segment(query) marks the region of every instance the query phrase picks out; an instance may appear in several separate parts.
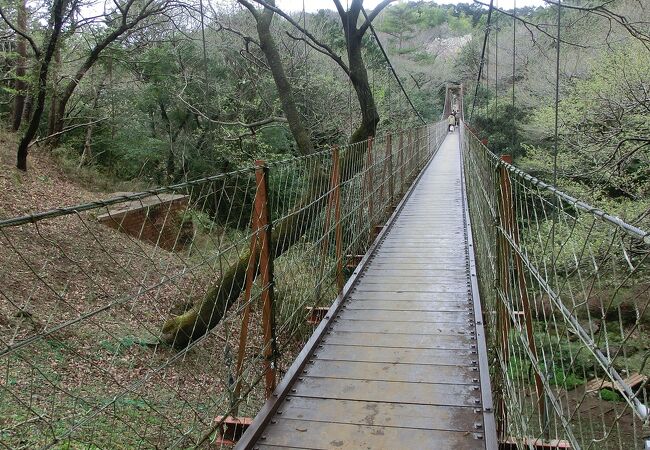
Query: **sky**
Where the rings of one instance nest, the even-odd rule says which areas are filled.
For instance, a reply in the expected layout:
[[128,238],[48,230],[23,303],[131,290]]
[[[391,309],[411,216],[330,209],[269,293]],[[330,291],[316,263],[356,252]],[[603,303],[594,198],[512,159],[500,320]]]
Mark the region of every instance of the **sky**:
[[[334,4],[332,0],[304,0],[305,8],[308,12],[315,12],[320,9],[335,9]],[[303,0],[276,0],[277,5],[286,11],[302,11],[303,5]],[[543,5],[543,0],[516,0],[517,7],[530,6],[539,6]],[[515,0],[495,0],[495,6],[507,9],[512,8]],[[472,0],[441,0],[434,3],[442,4],[472,3]],[[378,4],[382,0],[364,0],[364,7],[367,9],[371,8]],[[345,6],[347,0],[341,0]]]

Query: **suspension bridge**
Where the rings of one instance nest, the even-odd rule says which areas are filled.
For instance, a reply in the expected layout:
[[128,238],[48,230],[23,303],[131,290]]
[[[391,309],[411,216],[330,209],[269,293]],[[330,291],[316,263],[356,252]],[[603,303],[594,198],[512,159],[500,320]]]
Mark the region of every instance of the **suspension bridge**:
[[[643,352],[647,347],[650,235],[523,172],[487,149],[464,123],[451,134],[443,121],[298,158],[258,163],[253,167],[166,187],[0,221],[2,267],[0,287],[0,357],[3,373],[0,389],[0,442],[6,448],[407,448],[638,448],[648,444],[647,372]],[[448,94],[446,112],[459,104]]]

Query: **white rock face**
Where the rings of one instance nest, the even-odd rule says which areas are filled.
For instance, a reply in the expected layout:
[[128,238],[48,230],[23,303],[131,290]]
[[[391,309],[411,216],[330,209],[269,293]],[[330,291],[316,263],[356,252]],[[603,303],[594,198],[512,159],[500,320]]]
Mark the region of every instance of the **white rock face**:
[[423,45],[425,50],[428,54],[444,57],[450,57],[455,55],[460,51],[461,47],[471,41],[472,35],[469,34],[458,37],[442,38],[435,38],[430,42]]

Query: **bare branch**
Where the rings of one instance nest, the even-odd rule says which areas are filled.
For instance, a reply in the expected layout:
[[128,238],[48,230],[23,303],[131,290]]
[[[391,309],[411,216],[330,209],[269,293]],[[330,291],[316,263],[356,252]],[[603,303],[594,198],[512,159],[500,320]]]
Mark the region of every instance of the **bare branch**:
[[41,53],[39,48],[33,38],[27,34],[24,30],[21,30],[12,23],[6,15],[3,9],[0,6],[0,16],[5,22],[14,32],[28,41],[36,57],[36,58],[40,58]]
[[[612,2],[611,1],[592,7],[571,5],[563,3],[561,7],[572,10],[586,11],[605,18],[609,20],[617,23],[627,30],[630,35],[641,41],[645,48],[650,52],[650,34],[644,33],[640,31],[629,22],[625,16],[614,12],[605,7],[607,5]],[[556,6],[558,5],[558,1],[547,0],[543,0],[545,3]]]
[[245,0],[237,0],[238,2],[249,10],[256,20],[260,19],[259,18],[259,13],[255,7],[249,2]]
[[30,143],[28,147],[32,147],[33,145],[37,145],[38,143],[46,141],[54,137],[59,136],[63,134],[76,129],[85,127],[99,123],[103,121],[108,120],[108,117],[104,117],[96,120],[81,124],[79,124],[67,127],[60,131],[54,133],[50,135],[35,140]]
[[[541,33],[554,40],[556,40],[556,36],[551,34],[545,30],[542,26],[526,20],[517,15],[504,10],[494,6],[492,6],[492,9],[502,14],[515,19],[523,23],[530,32],[530,27],[533,27]],[[567,41],[560,39],[560,42],[568,45],[573,46],[580,48],[589,48],[583,45]],[[487,3],[481,2],[480,0],[472,0],[477,4],[488,7],[491,6]]]
[[332,59],[349,75],[350,71],[348,67],[339,55],[332,49],[328,45],[321,42],[312,34],[298,23],[289,15],[280,9],[263,0],[253,0],[257,3],[282,17],[312,41],[312,43],[322,49],[321,53],[328,55]]
[[384,0],[378,5],[366,16],[366,20],[358,30],[359,35],[363,36],[369,27],[373,20],[377,17],[379,13],[391,3],[396,0]]

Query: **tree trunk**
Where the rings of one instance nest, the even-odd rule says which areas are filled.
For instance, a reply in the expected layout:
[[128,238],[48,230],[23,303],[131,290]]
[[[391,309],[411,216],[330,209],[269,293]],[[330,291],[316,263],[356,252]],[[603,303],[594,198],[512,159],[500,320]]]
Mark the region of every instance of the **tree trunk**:
[[[61,58],[60,45],[57,45],[54,56],[54,61],[52,69],[53,75],[51,78],[53,80],[52,85],[50,101],[50,108],[48,120],[48,136],[63,130],[61,129],[57,129],[57,109],[59,94],[58,76],[61,65]],[[54,143],[58,142],[58,136],[49,141]]]
[[174,144],[174,140],[172,136],[172,127],[171,122],[168,116],[165,106],[162,101],[158,100],[161,116],[166,125],[167,129],[168,141],[169,145],[166,162],[166,169],[168,180],[173,180],[175,171],[175,163]]
[[87,126],[82,154],[80,158],[79,164],[79,168],[80,168],[89,163],[92,159],[92,136],[94,125],[95,124],[91,124]]
[[[179,348],[184,348],[193,340],[198,339],[219,323],[232,304],[237,300],[243,288],[247,269],[251,256],[248,252],[224,273],[218,283],[210,289],[201,301],[195,304],[193,308],[181,315],[168,320],[163,327],[162,341]],[[313,153],[313,146],[308,132],[302,121],[296,105],[291,86],[286,76],[280,55],[270,30],[271,22],[274,14],[272,10],[257,11],[249,5],[246,5],[257,20],[257,29],[262,50],[272,73],[282,108],[299,151],[303,156]],[[310,177],[312,187],[293,209],[301,212],[277,225],[272,235],[272,242],[281,243],[276,249],[275,257],[279,256],[296,242],[310,226],[324,205],[327,183],[320,168],[315,168]],[[255,267],[258,256],[254,253]]]
[[[303,155],[307,155],[313,153],[313,147],[309,133],[304,125],[297,108],[290,83],[286,76],[279,51],[270,30],[270,26],[274,15],[273,11],[269,9],[265,9],[257,19],[257,29],[260,41],[260,47],[265,56],[275,82],[281,104],[291,132],[297,144],[299,152]],[[268,3],[274,6],[275,2],[273,0]]]
[[25,100],[22,120],[27,122],[31,120],[33,107],[33,95],[28,92],[25,98]]
[[[232,266],[224,273],[218,283],[210,289],[200,302],[183,314],[167,321],[162,328],[162,341],[177,348],[184,348],[192,341],[198,339],[219,323],[233,303],[237,300],[243,289],[249,260],[257,267],[257,249],[252,256],[248,251]],[[302,154],[309,154],[314,150],[307,131],[303,124],[295,103],[290,85],[286,77],[280,56],[270,31],[270,26],[273,15],[272,10],[257,11],[247,2],[241,2],[255,16],[261,46],[273,75],[284,112],[289,124],[290,129]],[[285,220],[276,224],[271,239],[276,244],[274,258],[278,257],[295,244],[312,225],[326,204],[326,193],[328,189],[328,175],[319,167],[315,167],[309,177],[309,189],[293,209],[296,213]],[[362,112],[362,121],[360,126],[351,137],[351,142],[360,142],[375,134],[379,118],[361,52],[362,42],[362,34],[349,42],[350,75]],[[353,176],[363,167],[363,158],[357,157],[359,151],[365,153],[365,146],[359,146],[353,151],[345,152],[340,165],[346,169],[341,175],[341,184]]]
[[[92,137],[94,129],[95,123],[90,123],[86,130],[86,134],[82,153],[79,164],[79,168],[89,163],[92,159]],[[93,101],[92,108],[94,111],[97,107],[102,87],[101,84],[96,90]]]
[[49,67],[59,39],[61,30],[63,23],[63,12],[66,3],[65,0],[54,0],[52,7],[52,15],[49,23],[51,31],[48,38],[46,50],[40,62],[38,81],[38,90],[36,102],[36,107],[28,127],[19,144],[17,155],[17,162],[16,167],[20,170],[27,171],[27,158],[29,145],[37,132],[44,109],[47,92],[47,82]]
[[[12,130],[17,131],[20,127],[22,120],[25,103],[25,92],[27,85],[24,80],[26,73],[27,49],[27,43],[24,37],[18,36],[17,41],[17,51],[18,55],[16,69],[16,75],[15,88],[17,92],[14,103]],[[27,19],[26,0],[19,0],[18,4],[17,19],[17,26],[21,31],[26,31],[27,27]]]
[[352,83],[360,106],[362,118],[361,123],[351,137],[350,142],[353,143],[363,141],[376,134],[376,129],[380,119],[371,89],[365,64],[362,54],[362,37],[355,32],[349,41],[348,48],[348,54],[350,69],[350,78]]

